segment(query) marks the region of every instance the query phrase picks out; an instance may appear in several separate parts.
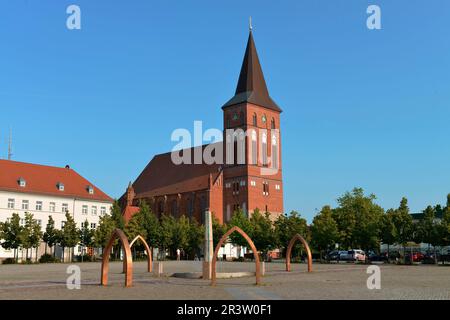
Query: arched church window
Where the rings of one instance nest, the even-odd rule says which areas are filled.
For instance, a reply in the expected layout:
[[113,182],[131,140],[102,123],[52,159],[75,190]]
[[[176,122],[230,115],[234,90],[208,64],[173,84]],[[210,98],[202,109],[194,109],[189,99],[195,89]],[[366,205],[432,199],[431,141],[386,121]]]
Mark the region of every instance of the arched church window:
[[271,154],[272,160],[272,167],[274,168],[278,168],[278,151],[277,140],[277,136],[274,134],[273,133],[271,142],[272,148]]
[[271,129],[275,129],[275,122],[274,118],[272,118],[271,123]]
[[262,162],[263,166],[266,166],[268,164],[267,145],[267,135],[268,134],[264,133],[262,135]]
[[172,205],[171,212],[172,216],[177,217],[178,213],[177,206],[177,201],[175,200],[172,201]]
[[251,164],[256,165],[257,163],[257,135],[255,130],[252,130],[251,135]]
[[252,122],[253,126],[257,126],[257,117],[256,113],[254,113],[252,118]]

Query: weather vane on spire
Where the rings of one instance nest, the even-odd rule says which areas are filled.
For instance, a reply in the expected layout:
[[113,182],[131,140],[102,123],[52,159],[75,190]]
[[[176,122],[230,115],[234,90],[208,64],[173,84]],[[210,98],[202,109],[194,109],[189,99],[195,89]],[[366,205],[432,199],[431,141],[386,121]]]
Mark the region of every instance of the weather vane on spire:
[[250,32],[251,32],[253,28],[252,25],[252,19],[250,15],[249,20],[249,28]]

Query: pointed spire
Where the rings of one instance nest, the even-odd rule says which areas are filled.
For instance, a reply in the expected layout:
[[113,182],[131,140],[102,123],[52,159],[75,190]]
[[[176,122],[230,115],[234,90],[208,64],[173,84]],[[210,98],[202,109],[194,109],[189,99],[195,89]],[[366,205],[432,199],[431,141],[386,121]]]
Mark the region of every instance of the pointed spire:
[[249,36],[245,53],[235,94],[235,96],[226,103],[222,108],[241,103],[248,102],[281,112],[281,110],[275,102],[270,98],[258,56],[253,37],[252,26],[250,17],[249,24]]

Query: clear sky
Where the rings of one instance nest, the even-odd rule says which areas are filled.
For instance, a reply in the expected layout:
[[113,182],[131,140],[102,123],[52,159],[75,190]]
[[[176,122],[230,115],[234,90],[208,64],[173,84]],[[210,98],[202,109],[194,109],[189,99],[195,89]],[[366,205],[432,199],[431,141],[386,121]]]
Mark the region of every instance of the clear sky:
[[[116,1],[66,0],[0,0],[0,156],[6,157],[9,126],[13,128],[14,160],[60,166],[68,164],[112,196],[119,197],[155,154],[170,151],[175,144],[169,138],[175,128],[193,129],[193,120],[202,120],[205,128],[222,128],[222,106],[234,93],[248,35],[248,17],[252,15],[255,41],[271,96],[283,109],[281,124],[285,210],[297,210],[310,221],[318,209],[327,204],[335,206],[337,197],[356,186],[377,195],[379,204],[386,208],[397,207],[402,196],[408,197],[412,211],[420,211],[429,204],[444,203],[450,187],[450,2],[446,0],[371,0],[274,1],[270,0],[185,1],[151,0]],[[381,6],[382,30],[368,30],[366,26],[368,4]],[[81,30],[68,30],[66,9],[72,3],[81,7]]]

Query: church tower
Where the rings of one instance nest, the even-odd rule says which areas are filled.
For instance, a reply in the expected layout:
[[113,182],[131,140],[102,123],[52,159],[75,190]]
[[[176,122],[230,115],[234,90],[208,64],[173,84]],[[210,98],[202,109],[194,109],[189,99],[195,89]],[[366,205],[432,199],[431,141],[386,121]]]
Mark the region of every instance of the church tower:
[[249,217],[257,207],[261,212],[269,212],[275,216],[283,213],[283,195],[281,155],[280,115],[282,111],[269,95],[255,45],[251,28],[235,94],[222,108],[224,113],[224,149],[225,161],[223,169],[223,202],[224,222],[229,221],[234,211],[242,209]]

